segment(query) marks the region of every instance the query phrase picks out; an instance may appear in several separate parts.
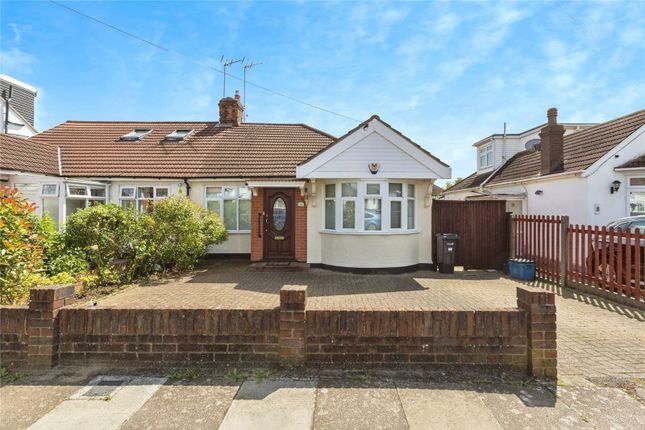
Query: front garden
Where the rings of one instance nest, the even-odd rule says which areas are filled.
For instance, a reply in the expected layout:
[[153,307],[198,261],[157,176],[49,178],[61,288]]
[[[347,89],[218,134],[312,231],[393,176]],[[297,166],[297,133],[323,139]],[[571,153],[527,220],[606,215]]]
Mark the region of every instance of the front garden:
[[207,245],[221,243],[227,239],[227,232],[219,216],[191,202],[186,197],[171,197],[158,201],[149,213],[141,213],[112,204],[91,206],[68,216],[64,230],[59,232],[47,213],[42,218],[34,214],[36,206],[24,198],[13,188],[0,185],[0,304],[21,304],[27,301],[30,289],[40,285],[73,283],[77,285],[77,296],[82,297],[108,291],[144,278],[192,269],[200,257],[206,255]]

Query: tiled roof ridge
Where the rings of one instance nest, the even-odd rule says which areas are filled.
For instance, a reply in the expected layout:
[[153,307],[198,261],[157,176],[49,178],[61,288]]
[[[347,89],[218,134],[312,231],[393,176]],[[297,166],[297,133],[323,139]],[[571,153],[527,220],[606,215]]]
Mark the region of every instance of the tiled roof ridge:
[[637,111],[627,114],[621,116],[595,125],[568,135],[564,136],[564,143],[566,144],[568,140],[576,139],[583,138],[588,134],[592,134],[600,128],[613,126],[613,124],[630,117],[634,117],[645,113],[645,108]]

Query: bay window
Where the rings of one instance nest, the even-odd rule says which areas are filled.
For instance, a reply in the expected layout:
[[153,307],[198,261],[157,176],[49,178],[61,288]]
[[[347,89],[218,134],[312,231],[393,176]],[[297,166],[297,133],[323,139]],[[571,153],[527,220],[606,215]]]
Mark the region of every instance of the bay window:
[[169,187],[165,186],[121,186],[119,195],[121,207],[125,209],[134,209],[140,212],[151,212],[155,201],[169,196]]
[[232,231],[250,231],[251,225],[251,193],[249,188],[244,186],[240,187],[232,186],[207,186],[205,195],[206,205],[207,209],[219,215],[222,219],[227,230]]
[[415,230],[415,185],[402,182],[357,182],[343,182],[336,184],[325,184],[324,203],[324,230],[335,230],[349,232],[363,231],[368,232],[396,231]]

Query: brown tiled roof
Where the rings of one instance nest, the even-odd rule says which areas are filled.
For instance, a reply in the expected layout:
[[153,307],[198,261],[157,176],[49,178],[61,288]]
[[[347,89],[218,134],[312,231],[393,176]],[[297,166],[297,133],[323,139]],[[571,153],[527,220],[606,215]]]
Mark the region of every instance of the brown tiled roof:
[[[69,121],[30,138],[35,142],[61,146],[63,171],[65,176],[116,177],[171,177],[175,178],[220,177],[294,177],[296,165],[322,150],[335,141],[334,137],[308,126],[300,124],[273,124],[245,123],[237,127],[220,127],[215,122],[95,122]],[[164,137],[177,129],[194,129],[193,133],[182,142],[164,142]],[[153,130],[140,141],[123,141],[119,138],[136,128],[148,128]]]
[[444,189],[434,184],[433,183],[432,190],[432,195],[441,195],[444,191]]
[[[586,169],[634,132],[645,123],[645,109],[589,128],[569,135],[564,136],[564,172],[574,172]],[[510,158],[506,164],[499,170],[486,185],[495,184],[523,179],[528,179],[540,176],[540,159],[541,153],[537,151],[523,151]]]
[[475,188],[482,184],[487,178],[491,176],[492,172],[477,174],[476,172],[456,183],[446,190],[446,192],[455,191],[461,191],[466,190],[471,188]]
[[58,175],[58,164],[57,151],[56,147],[49,144],[32,141],[25,138],[6,134],[0,134],[0,168],[35,173]]
[[645,154],[641,156],[631,160],[628,162],[618,167],[619,169],[628,168],[645,168]]

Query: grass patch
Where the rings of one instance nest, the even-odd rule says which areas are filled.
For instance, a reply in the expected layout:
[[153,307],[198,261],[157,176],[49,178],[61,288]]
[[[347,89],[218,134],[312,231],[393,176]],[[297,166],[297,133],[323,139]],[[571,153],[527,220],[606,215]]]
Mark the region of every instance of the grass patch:
[[189,379],[193,380],[199,377],[199,373],[193,369],[187,369],[183,370],[179,370],[172,372],[167,373],[165,376],[170,380],[184,380]]
[[260,384],[269,379],[273,376],[274,371],[270,369],[266,369],[266,370],[259,372],[255,374],[255,379],[257,384]]
[[25,376],[26,375],[18,372],[13,372],[8,369],[4,367],[0,367],[0,385],[4,385],[13,383]]
[[361,384],[365,383],[369,381],[369,376],[364,374],[354,374],[348,376],[347,379],[350,383],[355,384]]
[[247,379],[248,379],[249,375],[248,373],[241,371],[236,368],[232,368],[226,375],[227,378],[236,382],[243,382]]

